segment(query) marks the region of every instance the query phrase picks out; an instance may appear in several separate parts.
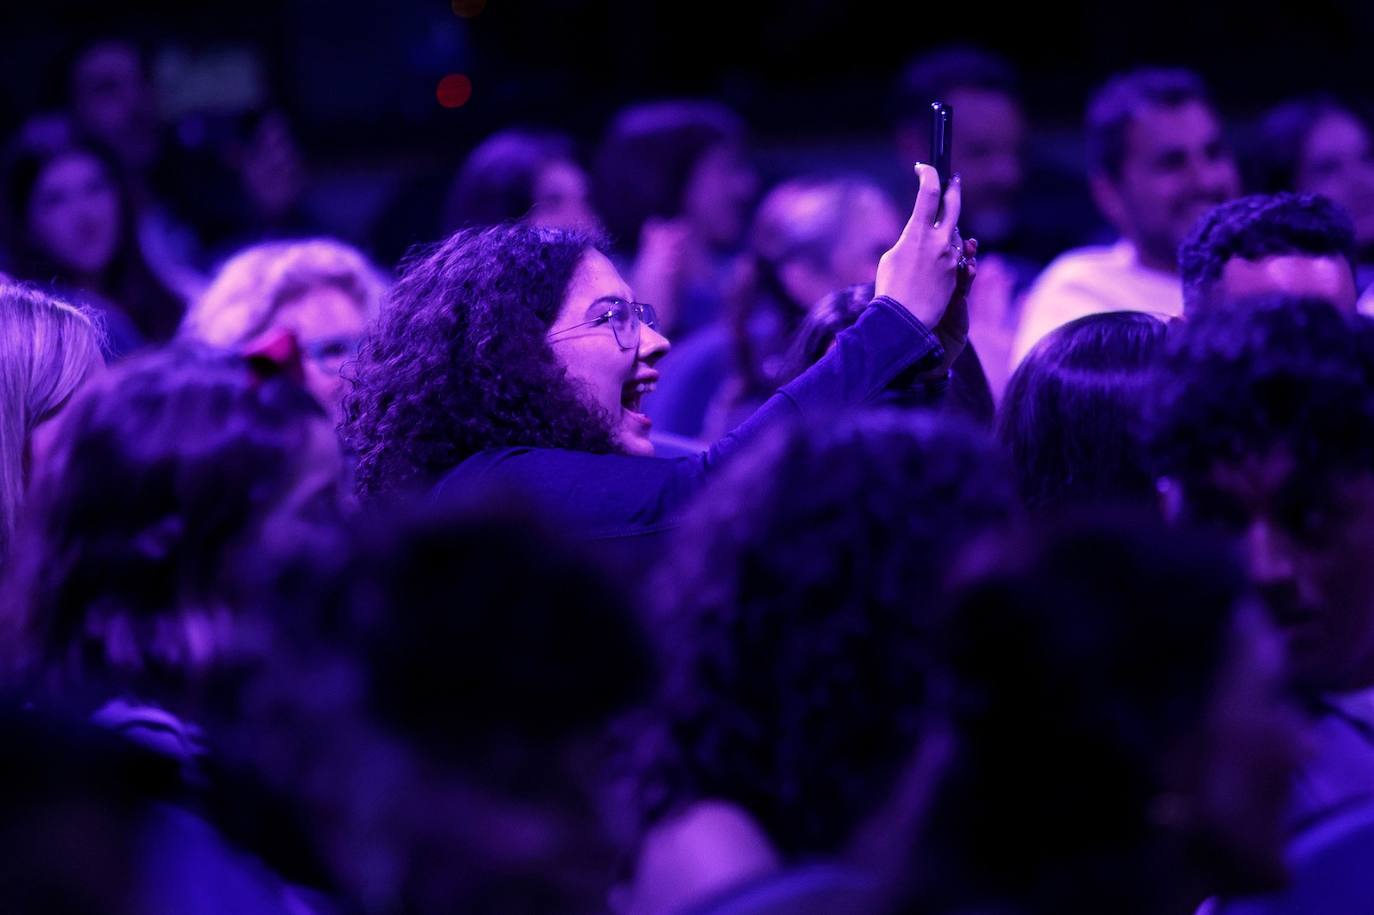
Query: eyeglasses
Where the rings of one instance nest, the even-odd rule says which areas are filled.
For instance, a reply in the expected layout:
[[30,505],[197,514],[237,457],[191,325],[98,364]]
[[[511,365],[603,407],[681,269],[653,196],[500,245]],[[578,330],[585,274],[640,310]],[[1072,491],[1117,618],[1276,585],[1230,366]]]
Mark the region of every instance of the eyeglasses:
[[651,304],[624,301],[619,299],[602,300],[606,307],[604,311],[595,318],[552,332],[547,336],[550,341],[578,329],[603,324],[609,324],[618,345],[622,350],[638,349],[640,342],[640,330],[641,324],[657,330],[658,321],[655,309]]

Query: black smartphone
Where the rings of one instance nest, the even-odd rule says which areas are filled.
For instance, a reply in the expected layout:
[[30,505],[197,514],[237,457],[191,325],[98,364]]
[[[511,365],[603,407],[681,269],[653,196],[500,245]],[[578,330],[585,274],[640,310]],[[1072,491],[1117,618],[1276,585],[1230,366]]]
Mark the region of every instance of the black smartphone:
[[952,166],[951,151],[953,131],[953,110],[951,106],[936,100],[931,106],[931,145],[929,162],[938,169],[941,187],[941,201],[952,177]]

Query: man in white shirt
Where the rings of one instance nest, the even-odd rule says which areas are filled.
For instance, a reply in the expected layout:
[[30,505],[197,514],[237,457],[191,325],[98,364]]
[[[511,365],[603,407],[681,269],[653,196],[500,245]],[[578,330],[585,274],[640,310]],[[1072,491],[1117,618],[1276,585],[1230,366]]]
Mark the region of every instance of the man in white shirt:
[[1040,338],[1062,324],[1088,314],[1121,310],[1144,311],[1173,316],[1182,314],[1182,293],[1177,272],[1176,251],[1195,221],[1209,209],[1241,192],[1237,168],[1223,137],[1221,125],[1200,78],[1185,70],[1145,69],[1118,76],[1101,88],[1090,104],[1086,123],[1091,191],[1099,210],[1122,236],[1117,245],[1077,249],[1060,256],[1041,274],[1027,296],[1013,349],[1013,361],[1017,363]]

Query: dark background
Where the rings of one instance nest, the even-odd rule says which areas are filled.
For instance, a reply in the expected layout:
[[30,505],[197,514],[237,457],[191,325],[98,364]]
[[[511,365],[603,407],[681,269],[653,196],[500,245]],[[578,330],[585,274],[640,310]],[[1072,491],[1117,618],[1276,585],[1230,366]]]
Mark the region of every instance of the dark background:
[[[804,168],[815,159],[852,157],[863,167],[888,156],[888,99],[893,76],[913,53],[950,42],[977,43],[1004,53],[1021,68],[1038,151],[1062,160],[1078,156],[1077,127],[1085,97],[1108,74],[1142,63],[1184,64],[1198,70],[1212,85],[1224,111],[1238,123],[1280,98],[1323,87],[1367,95],[1374,4],[1360,0],[1314,0],[1300,4],[1221,2],[954,4],[947,5],[800,0],[724,3],[652,2],[648,0],[488,0],[477,16],[458,16],[447,0],[254,0],[225,4],[115,4],[68,0],[6,1],[0,37],[0,128],[8,135],[30,114],[61,106],[67,61],[84,42],[105,35],[132,36],[156,50],[165,69],[158,83],[169,106],[260,96],[286,107],[325,195],[347,188],[348,202],[335,201],[341,234],[354,236],[406,175],[451,169],[486,133],[514,123],[534,123],[567,130],[590,147],[613,112],[627,102],[658,96],[710,96],[726,102],[744,114],[753,129],[766,175]],[[473,82],[471,101],[447,110],[436,101],[436,85],[448,73],[465,73]],[[482,0],[456,0],[472,12]]]

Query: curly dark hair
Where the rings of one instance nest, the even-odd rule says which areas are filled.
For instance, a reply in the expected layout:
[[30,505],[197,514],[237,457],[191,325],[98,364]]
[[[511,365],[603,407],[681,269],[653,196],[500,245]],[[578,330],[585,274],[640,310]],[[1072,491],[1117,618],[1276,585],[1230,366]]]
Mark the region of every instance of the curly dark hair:
[[544,447],[605,453],[615,451],[609,419],[579,394],[547,342],[547,334],[562,305],[565,292],[586,251],[600,248],[599,240],[578,232],[513,224],[463,230],[410,256],[355,361],[345,370],[353,388],[343,401],[342,437],[358,456],[356,484],[360,497],[373,498],[410,487],[424,486],[480,450],[512,446]]
[[1318,257],[1343,257],[1355,270],[1355,236],[1350,217],[1327,198],[1313,194],[1280,193],[1252,195],[1218,205],[1201,218],[1180,247],[1178,257],[1184,293],[1185,308],[1189,315],[1211,305],[1226,263],[1235,258],[1253,261],[1271,257],[1297,254]]
[[748,810],[784,854],[830,853],[840,849],[860,820],[880,802],[918,735],[930,644],[926,608],[933,601],[945,563],[967,534],[1007,518],[1014,502],[1008,475],[992,443],[978,429],[952,417],[911,411],[885,411],[844,418],[810,428],[782,428],[731,466],[695,507],[651,593],[661,596],[654,628],[662,646],[664,686],[640,738],[639,810],[647,826],[701,799],[725,799]]
[[1169,342],[1157,376],[1156,393],[1148,407],[1146,437],[1157,473],[1178,479],[1185,494],[1198,489],[1213,465],[1280,450],[1291,455],[1307,479],[1322,480],[1333,472],[1367,472],[1374,467],[1374,324],[1364,317],[1345,317],[1324,300],[1275,295],[1208,309],[1186,323]]
[[1082,317],[1056,329],[1037,344],[1017,368],[1010,381],[998,414],[998,437],[1010,453],[1024,504],[1033,511],[1051,510],[1075,502],[1151,500],[1154,496],[1153,479],[1139,439],[1139,422],[1145,399],[1154,381],[1153,368],[1165,345],[1168,326],[1152,315],[1135,312],[1113,312]]

